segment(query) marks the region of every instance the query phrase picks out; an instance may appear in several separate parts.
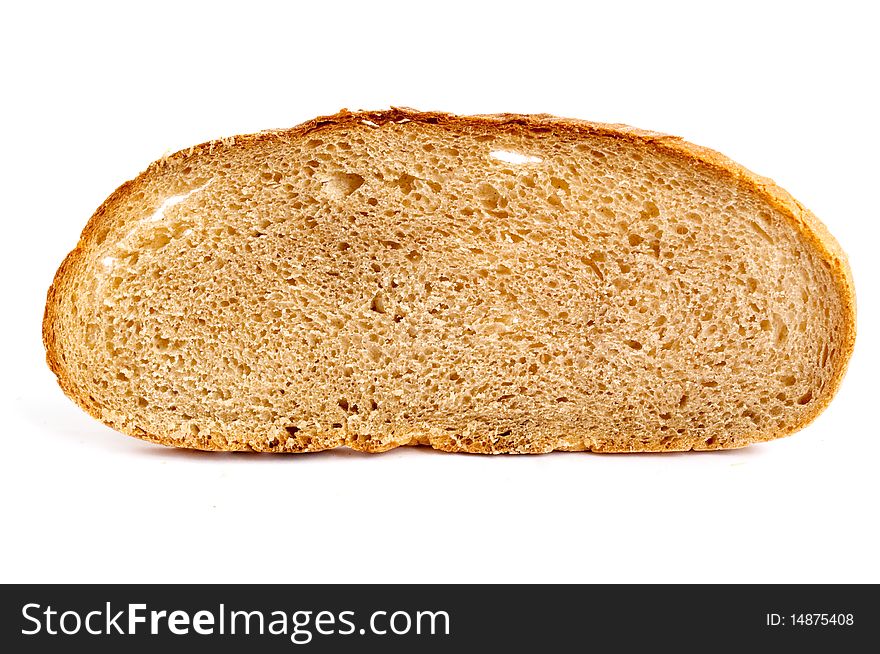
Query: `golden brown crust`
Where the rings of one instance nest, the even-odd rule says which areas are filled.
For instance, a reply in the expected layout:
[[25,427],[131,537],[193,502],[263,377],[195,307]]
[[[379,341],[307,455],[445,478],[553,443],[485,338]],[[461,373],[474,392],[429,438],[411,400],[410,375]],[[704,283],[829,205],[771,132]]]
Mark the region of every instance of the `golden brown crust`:
[[[48,364],[63,391],[89,414],[116,429],[121,427],[105,420],[94,401],[79,394],[63,368],[56,329],[60,297],[69,285],[84,254],[104,229],[115,205],[143,186],[146,180],[175,162],[229,148],[245,148],[264,142],[296,139],[320,129],[333,129],[368,121],[380,126],[392,122],[415,122],[463,129],[491,127],[500,133],[516,130],[540,131],[609,137],[652,147],[683,160],[710,167],[719,177],[726,177],[766,198],[782,215],[787,217],[807,242],[813,245],[830,269],[840,294],[844,315],[838,363],[827,388],[798,423],[787,429],[754,434],[750,442],[768,441],[792,434],[813,421],[831,401],[841,383],[854,347],[856,331],[856,300],[851,270],[842,248],[818,218],[770,179],[756,174],[714,150],[692,144],[678,137],[617,124],[604,124],[543,114],[502,114],[462,116],[439,112],[421,112],[407,108],[393,107],[388,110],[351,112],[344,109],[334,115],[318,117],[290,129],[273,130],[207,142],[167,156],[153,163],[137,177],[121,185],[97,210],[85,226],[78,243],[61,264],[48,291],[43,323],[43,339]],[[506,445],[502,439],[493,443],[467,443],[415,433],[404,437],[398,436],[364,442],[329,434],[320,442],[297,443],[292,439],[276,448],[262,451],[317,451],[345,445],[362,451],[381,452],[404,444],[427,445],[442,451],[484,453],[523,452]],[[255,451],[249,444],[222,445],[205,438],[185,442],[192,449]],[[155,443],[180,447],[181,441],[123,428],[127,434]],[[544,452],[554,449],[570,449],[538,435],[529,451]],[[694,449],[721,449],[720,445],[708,445],[694,443]],[[641,451],[635,441],[628,451]]]

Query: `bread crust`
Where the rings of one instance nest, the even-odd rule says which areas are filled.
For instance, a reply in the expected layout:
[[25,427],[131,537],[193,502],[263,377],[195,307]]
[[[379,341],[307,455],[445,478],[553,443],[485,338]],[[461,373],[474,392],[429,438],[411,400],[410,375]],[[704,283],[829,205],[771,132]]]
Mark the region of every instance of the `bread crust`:
[[[838,390],[846,371],[854,347],[856,334],[856,304],[854,283],[847,257],[838,243],[819,219],[771,179],[758,175],[716,151],[690,143],[679,137],[635,128],[627,125],[598,123],[543,114],[498,114],[463,116],[440,112],[424,112],[402,107],[393,107],[387,110],[354,112],[344,109],[333,115],[318,117],[292,128],[266,131],[206,142],[164,157],[153,163],[138,176],[117,188],[93,214],[83,230],[78,243],[61,264],[48,291],[42,327],[42,336],[48,364],[63,391],[78,405],[95,418],[114,428],[147,441],[170,446],[204,450],[282,451],[316,451],[345,445],[365,452],[380,452],[402,445],[428,445],[438,450],[477,453],[522,453],[572,449],[569,443],[538,434],[525,450],[521,444],[505,443],[503,438],[488,443],[477,441],[467,444],[454,440],[417,433],[363,441],[328,433],[324,439],[299,446],[293,442],[281,450],[255,443],[239,443],[223,446],[208,438],[174,439],[115,424],[104,418],[96,401],[78,393],[64,367],[56,330],[61,298],[70,286],[78,267],[97,240],[97,235],[107,228],[115,206],[144,186],[145,182],[168,166],[196,156],[211,155],[232,148],[248,148],[263,143],[298,139],[318,130],[337,129],[367,121],[378,126],[393,122],[410,122],[462,129],[477,128],[502,134],[518,130],[613,138],[651,148],[690,163],[708,167],[718,177],[747,187],[764,198],[787,219],[828,265],[840,296],[843,315],[838,363],[825,390],[795,424],[787,428],[757,432],[744,441],[745,445],[788,436],[812,422],[827,406]],[[619,448],[600,450],[604,452],[654,451],[634,440],[629,449]],[[690,449],[727,449],[718,444],[709,445],[696,440]]]

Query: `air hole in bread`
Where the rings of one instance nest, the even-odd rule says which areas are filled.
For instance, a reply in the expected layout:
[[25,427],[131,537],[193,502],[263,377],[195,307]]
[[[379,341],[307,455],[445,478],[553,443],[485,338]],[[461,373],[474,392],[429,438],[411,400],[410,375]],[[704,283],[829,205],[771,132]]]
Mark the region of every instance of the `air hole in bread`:
[[631,233],[628,237],[628,242],[630,246],[635,247],[639,245],[644,241],[643,237],[637,234]]
[[365,180],[361,175],[354,173],[337,173],[322,183],[325,194],[334,199],[341,199],[349,196],[362,186]]

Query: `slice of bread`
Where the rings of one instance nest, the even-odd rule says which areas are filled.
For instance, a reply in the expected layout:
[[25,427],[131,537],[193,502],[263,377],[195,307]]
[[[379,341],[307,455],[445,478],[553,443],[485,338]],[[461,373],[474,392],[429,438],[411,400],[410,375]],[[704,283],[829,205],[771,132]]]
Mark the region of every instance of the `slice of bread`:
[[49,289],[43,329],[48,362],[66,393],[90,414],[122,432],[162,444],[208,450],[313,451],[342,446],[375,453],[411,443],[473,453],[536,453],[562,449],[619,452],[730,449],[791,434],[815,418],[838,389],[855,341],[855,299],[849,266],[839,246],[816,218],[780,188],[720,155],[677,138],[635,129],[538,115],[459,116],[394,109],[320,117],[297,127],[206,143],[164,158],[114,192],[95,213]]

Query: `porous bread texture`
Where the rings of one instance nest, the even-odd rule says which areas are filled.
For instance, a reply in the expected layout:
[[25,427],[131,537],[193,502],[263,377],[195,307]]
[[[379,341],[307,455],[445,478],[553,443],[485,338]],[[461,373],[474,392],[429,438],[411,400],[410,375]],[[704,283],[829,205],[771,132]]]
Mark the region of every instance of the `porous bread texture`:
[[164,444],[202,449],[302,452],[343,446],[374,452],[412,443],[465,452],[664,451],[731,448],[790,434],[814,418],[837,390],[854,342],[854,295],[845,256],[817,220],[780,189],[718,155],[679,140],[626,128],[535,116],[460,117],[395,109],[387,112],[343,113],[294,128],[205,144],[162,160],[113,194],[90,221],[77,248],[64,262],[49,293],[44,329],[48,360],[65,391],[88,412],[120,431]]

